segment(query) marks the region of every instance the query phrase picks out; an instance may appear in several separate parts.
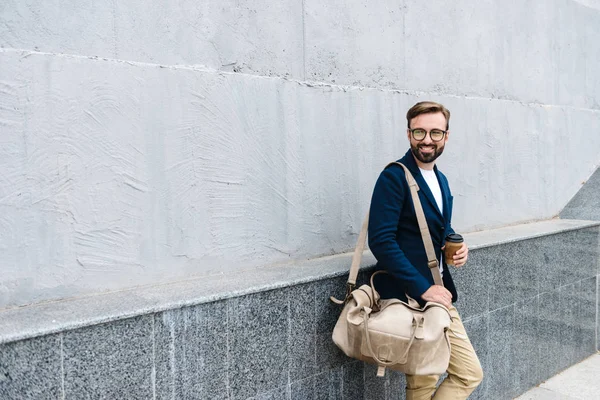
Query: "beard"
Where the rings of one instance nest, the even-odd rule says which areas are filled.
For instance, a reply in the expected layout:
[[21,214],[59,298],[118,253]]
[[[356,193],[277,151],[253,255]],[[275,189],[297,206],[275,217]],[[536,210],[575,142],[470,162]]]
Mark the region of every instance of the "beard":
[[439,145],[433,144],[434,151],[430,153],[421,153],[420,148],[425,146],[420,144],[414,145],[411,142],[411,151],[414,156],[420,161],[424,163],[431,163],[437,159],[443,152],[445,146],[443,144]]

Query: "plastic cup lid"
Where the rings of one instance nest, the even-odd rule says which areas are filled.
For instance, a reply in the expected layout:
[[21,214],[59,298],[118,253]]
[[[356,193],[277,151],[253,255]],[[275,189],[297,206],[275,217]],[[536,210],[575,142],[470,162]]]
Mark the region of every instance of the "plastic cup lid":
[[455,234],[449,234],[446,238],[446,240],[447,242],[460,243],[464,241],[462,235],[454,233]]

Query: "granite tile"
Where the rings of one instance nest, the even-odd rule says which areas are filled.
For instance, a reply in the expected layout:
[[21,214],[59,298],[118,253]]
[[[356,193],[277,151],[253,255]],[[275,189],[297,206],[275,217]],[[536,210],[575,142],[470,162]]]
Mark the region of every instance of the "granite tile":
[[329,299],[331,295],[339,299],[343,299],[346,293],[346,288],[347,276],[342,276],[319,281],[316,282],[315,291],[315,295],[316,331],[317,333],[332,332],[336,322],[342,310],[342,306],[332,303]]
[[560,366],[562,355],[562,346],[560,336],[561,329],[560,326],[560,296],[559,291],[553,291],[539,294],[539,301],[538,305],[539,309],[538,320],[538,332],[537,337],[539,341],[538,377],[538,381],[543,381],[557,374],[561,370]]
[[314,377],[315,381],[315,400],[345,400],[342,393],[342,367],[329,370],[317,375]]
[[316,335],[316,340],[315,344],[316,348],[316,361],[318,366],[320,365],[327,369],[339,367],[352,362],[354,359],[346,356],[334,343],[330,334],[326,333],[320,333]]
[[533,240],[538,243],[541,253],[539,259],[543,260],[540,278],[540,291],[549,291],[596,275],[598,258],[598,227],[591,227],[550,235]]
[[153,335],[155,352],[154,356],[155,378],[155,384],[156,400],[173,400],[180,397],[181,388],[179,388],[179,393],[176,393],[177,382],[175,377],[178,372],[178,367],[176,361],[175,341],[176,327],[180,326],[178,325],[180,314],[172,311],[168,312],[158,313],[153,315],[154,331]]
[[341,366],[340,368],[329,370],[303,380],[294,382],[290,385],[291,391],[291,400],[332,400],[343,399],[342,394],[342,388],[343,384],[342,379],[343,374]]
[[513,303],[517,293],[515,267],[513,269],[513,264],[517,258],[513,252],[514,248],[514,244],[510,243],[482,249],[485,258],[489,265],[488,269],[491,283],[488,287],[489,295],[489,310],[491,311],[508,306]]
[[347,277],[339,277],[330,279],[318,281],[315,288],[316,340],[316,365],[321,368],[332,369],[353,361],[353,360],[345,355],[333,342],[332,337],[333,329],[342,310],[342,306],[333,303],[329,300],[329,296],[333,296],[339,299],[343,299],[346,292],[346,283]]
[[308,378],[297,381],[292,382],[290,385],[290,394],[291,400],[315,400],[316,398],[315,382],[316,378],[313,376]]
[[596,261],[597,269],[597,276],[600,275],[600,227],[596,227],[597,230],[598,228],[599,235],[597,245],[597,263]]
[[227,306],[225,302],[221,301],[159,313],[154,316],[154,327],[156,382],[155,387],[157,399],[173,400],[198,398],[227,399]]
[[[391,370],[386,372],[386,400],[404,400],[406,396],[406,378],[404,374],[400,372]],[[366,396],[365,399],[369,399]]]
[[514,385],[514,371],[512,363],[514,350],[513,345],[515,309],[514,305],[512,305],[489,313],[488,337],[488,353],[489,361],[486,373],[488,378],[487,387],[487,398],[494,399],[512,399],[515,391]]
[[539,288],[539,270],[543,265],[537,243],[538,239],[523,241],[482,249],[486,254],[489,266],[490,285],[488,285],[489,293],[489,311],[507,306],[517,301],[529,299],[537,296]]
[[466,319],[476,315],[482,314],[488,311],[489,305],[490,270],[494,267],[495,261],[486,255],[490,254],[488,248],[474,250],[469,253],[469,261],[464,267],[458,268],[451,267],[451,273],[458,291],[458,301],[454,304],[460,312],[462,318]]
[[539,298],[537,297],[526,301],[520,301],[515,304],[515,311],[512,362],[513,368],[515,369],[514,376],[515,380],[513,386],[515,389],[514,395],[518,395],[525,392],[540,383],[538,370],[539,350],[539,345],[537,335],[538,330]]
[[597,294],[596,313],[596,350],[600,352],[600,275],[598,275],[597,278],[597,286],[596,290]]
[[575,293],[575,297],[579,303],[579,312],[578,319],[580,323],[581,333],[581,340],[576,349],[577,358],[582,359],[587,357],[596,351],[596,320],[597,316],[596,312],[597,296],[597,277],[585,279],[580,282],[581,287],[579,292]]
[[[290,400],[291,398],[290,389],[288,385],[284,387],[278,388],[262,393],[256,395],[256,396],[246,399],[247,400]],[[196,399],[195,397],[189,399]]]
[[386,369],[384,377],[378,377],[377,372],[378,366],[371,364],[367,364],[365,363],[363,367],[364,369],[364,389],[365,397],[371,400],[386,400],[386,390],[388,385],[390,369]]
[[60,335],[51,335],[42,337],[0,345],[0,400],[57,399],[62,398],[61,353],[61,340]]
[[238,399],[246,399],[268,391],[276,387],[285,387],[288,382],[288,355],[287,344],[288,340],[289,312],[288,302],[281,300],[287,298],[287,289],[252,294],[228,300],[228,348],[229,398],[233,400]]
[[310,283],[291,287],[288,291],[290,311],[290,331],[288,340],[289,358],[289,373],[291,381],[298,381],[316,374],[317,370],[316,357],[316,329],[315,306],[315,283]]
[[600,256],[598,252],[599,231],[599,227],[592,227],[563,233],[555,236],[560,236],[563,240],[562,248],[568,257],[562,270],[563,273],[561,281],[561,285],[573,283],[597,275],[597,263]]
[[471,395],[468,399],[487,399],[487,388],[489,379],[488,374],[490,361],[489,360],[488,338],[489,328],[489,314],[487,313],[464,321],[465,329],[478,357],[480,361],[484,374],[483,380],[476,390]]
[[537,242],[540,238],[531,240],[520,241],[512,244],[512,255],[514,258],[511,266],[515,273],[514,277],[515,281],[515,296],[513,300],[514,302],[531,300],[539,295],[539,276],[545,268],[543,261],[542,253]]
[[80,329],[64,333],[63,340],[65,398],[82,399],[147,399],[152,397],[153,344],[152,329],[152,315],[138,317]]
[[366,364],[361,361],[354,361],[354,362],[347,364],[342,367],[342,398],[345,400],[363,400],[365,395],[364,374],[364,365]]
[[560,311],[560,318],[556,327],[560,334],[561,356],[559,364],[560,369],[563,370],[579,361],[577,354],[577,348],[582,339],[582,332],[580,322],[578,318],[580,313],[579,308],[579,301],[577,297],[577,293],[580,289],[580,283],[576,283],[561,287],[559,291]]
[[565,279],[564,277],[568,270],[570,253],[569,249],[564,246],[565,237],[563,237],[570,232],[565,233],[550,235],[538,238],[532,240],[538,246],[540,253],[540,260],[543,266],[540,270],[539,281],[539,292],[550,292],[559,288]]
[[438,377],[438,380],[436,384],[436,390],[440,388],[439,387],[448,376],[448,372],[446,371]]
[[598,205],[598,200],[600,197],[600,167],[592,175],[561,212],[560,214],[560,218],[588,220],[600,220],[600,208]]

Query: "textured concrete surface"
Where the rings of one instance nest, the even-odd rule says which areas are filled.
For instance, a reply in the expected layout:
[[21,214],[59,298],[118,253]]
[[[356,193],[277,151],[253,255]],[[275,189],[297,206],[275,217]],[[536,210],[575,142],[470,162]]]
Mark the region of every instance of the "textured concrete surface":
[[553,0],[542,5],[530,1],[508,8],[499,0],[475,3],[464,0],[436,4],[391,0],[323,3],[315,0],[194,2],[185,0],[169,6],[160,2],[148,7],[105,0],[82,4],[8,0],[0,7],[0,123],[4,129],[0,139],[0,246],[5,254],[0,263],[0,308],[85,295],[343,252],[351,249],[381,166],[401,156],[406,149],[404,113],[414,102],[428,98],[445,103],[452,110],[451,137],[440,165],[449,178],[455,199],[454,228],[463,232],[555,217],[599,165],[600,135],[589,135],[600,127],[600,77],[596,60],[600,58],[600,10],[589,1]]
[[592,175],[583,185],[581,188],[573,198],[560,213],[561,218],[581,219],[590,220],[600,220],[600,167]]
[[600,382],[597,380],[600,375],[600,354],[596,354],[590,357],[542,383],[539,387],[534,388],[522,395],[514,400],[588,400],[597,398],[600,391]]
[[219,70],[238,71],[252,74],[303,77],[303,47],[302,0],[285,0],[274,3],[267,0],[238,1],[232,0],[198,2],[191,0],[183,0],[176,3],[153,1],[151,7],[141,3],[102,0],[91,3],[63,3],[60,7],[44,1],[34,0],[25,1],[5,0],[0,11],[0,47],[35,50],[43,52],[72,54],[162,64],[204,65]]
[[600,58],[600,46],[595,39],[600,33],[598,1],[553,0],[545,3],[522,2],[507,8],[501,0],[474,3],[468,0],[446,1],[435,6],[428,3],[399,0],[336,2],[323,3],[316,0],[285,0],[274,4],[266,0],[230,0],[200,3],[186,0],[171,4],[153,1],[153,7],[100,0],[93,3],[55,5],[39,0],[6,0],[0,15],[0,47],[27,49],[45,52],[75,54],[161,64],[203,65],[218,69],[322,81],[331,83],[392,88],[549,104],[559,104],[585,108],[598,108],[600,85],[596,60]]

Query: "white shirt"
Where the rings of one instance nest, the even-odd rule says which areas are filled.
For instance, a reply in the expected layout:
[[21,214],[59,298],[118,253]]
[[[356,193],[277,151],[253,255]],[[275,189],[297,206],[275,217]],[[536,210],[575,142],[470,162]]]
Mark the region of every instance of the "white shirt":
[[441,189],[436,175],[434,170],[426,170],[419,168],[424,179],[428,185],[433,195],[439,210],[443,215],[443,202]]
[[[422,175],[433,195],[437,205],[441,213],[443,214],[443,202],[441,190],[437,177],[434,170],[426,170],[419,168]],[[440,274],[443,274],[443,269],[441,261],[439,265]]]

